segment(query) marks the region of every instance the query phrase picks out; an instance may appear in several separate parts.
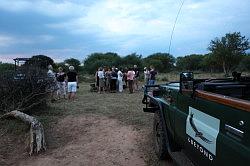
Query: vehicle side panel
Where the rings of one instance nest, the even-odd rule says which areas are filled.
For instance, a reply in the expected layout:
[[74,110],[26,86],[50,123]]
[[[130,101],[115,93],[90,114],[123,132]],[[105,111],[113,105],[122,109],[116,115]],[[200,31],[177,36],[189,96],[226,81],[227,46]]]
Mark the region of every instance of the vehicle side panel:
[[[228,165],[245,165],[250,162],[250,125],[249,126],[250,118],[250,112],[244,111],[227,106],[211,101],[201,98],[196,98],[195,107],[199,110],[216,118],[220,119],[220,130],[217,139],[216,147],[216,152],[215,165],[221,165],[225,164]],[[226,125],[235,128],[245,133],[241,136],[239,136],[232,131],[227,129]],[[244,126],[240,126],[240,121],[244,122]]]

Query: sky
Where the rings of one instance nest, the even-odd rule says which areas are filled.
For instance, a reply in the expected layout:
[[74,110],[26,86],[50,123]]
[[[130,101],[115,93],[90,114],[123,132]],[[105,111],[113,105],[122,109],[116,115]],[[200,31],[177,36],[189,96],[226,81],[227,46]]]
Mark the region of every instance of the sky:
[[[40,54],[48,56],[52,58],[57,62],[61,62],[68,58],[75,58],[81,61],[93,52],[115,52],[122,56],[125,56],[132,53],[136,53],[144,57],[157,52],[168,52],[171,34],[174,25],[175,19],[181,4],[182,0],[66,0],[0,0],[0,61],[5,62],[13,62],[12,58],[23,57],[29,57]],[[207,48],[211,40],[225,35],[227,33],[238,32],[250,39],[250,0],[185,0],[184,4],[177,21],[173,37],[170,53],[175,57],[193,54],[203,54],[208,53]]]

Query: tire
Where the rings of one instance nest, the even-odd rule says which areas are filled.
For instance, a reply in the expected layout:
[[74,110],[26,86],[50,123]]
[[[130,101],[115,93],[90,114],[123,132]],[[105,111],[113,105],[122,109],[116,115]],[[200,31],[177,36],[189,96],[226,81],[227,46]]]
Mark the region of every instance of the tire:
[[168,144],[168,140],[167,133],[165,133],[163,126],[163,119],[159,111],[156,111],[154,115],[153,133],[154,139],[154,144],[155,150],[157,157],[161,160],[171,159],[170,154],[169,156],[168,149],[169,145]]

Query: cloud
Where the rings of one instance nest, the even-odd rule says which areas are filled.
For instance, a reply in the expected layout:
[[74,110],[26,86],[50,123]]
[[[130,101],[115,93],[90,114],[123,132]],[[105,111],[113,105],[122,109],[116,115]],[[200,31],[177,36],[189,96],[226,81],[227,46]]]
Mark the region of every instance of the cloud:
[[32,42],[32,40],[25,38],[16,37],[7,35],[1,35],[0,33],[0,47],[8,47],[12,45],[19,44],[31,44]]
[[[19,13],[11,16],[20,20],[32,15],[31,19],[40,18],[38,24],[31,21],[27,23],[30,28],[26,28],[24,24],[21,28],[16,30],[16,35],[5,28],[0,29],[0,41],[5,41],[0,43],[0,47],[6,48],[10,45],[14,45],[25,51],[31,49],[35,53],[41,51],[52,55],[56,57],[61,54],[66,56],[87,54],[98,51],[115,51],[124,55],[132,52],[136,52],[140,54],[149,54],[160,51],[167,51],[171,33],[177,13],[182,0],[155,0],[151,1],[147,0],[107,0],[103,1],[99,0],[95,1],[87,0],[82,1],[78,0],[42,0],[38,1],[20,0],[14,0],[10,1],[0,0],[0,13],[3,9],[6,16],[8,12],[15,13]],[[229,32],[240,31],[249,38],[250,20],[248,7],[250,4],[249,0],[242,0],[240,2],[233,0],[186,0],[178,19],[174,33],[171,50],[177,55],[196,53],[194,52],[205,53],[210,40]],[[58,50],[59,48],[66,49],[64,48],[72,47],[79,51],[68,50],[62,51]],[[33,36],[27,32],[27,29],[31,30]],[[82,53],[78,48],[84,48]],[[21,40],[26,41],[26,44],[21,42]],[[12,52],[11,47],[8,52]],[[2,34],[11,34],[11,36],[7,35]],[[25,32],[26,36],[22,36]]]
[[55,38],[54,36],[46,34],[39,35],[33,36],[14,36],[2,34],[2,36],[0,33],[0,48],[3,47],[9,47],[17,45],[31,45],[39,43],[45,43],[52,42]]
[[[125,1],[121,0],[109,0],[105,1],[99,1],[90,5],[85,11],[85,14],[66,21],[46,25],[51,28],[67,30],[70,34],[82,36],[87,34],[95,37],[97,45],[105,45],[110,44],[116,46],[115,49],[124,52],[139,50],[146,45],[155,45],[157,42],[163,49],[160,50],[167,50],[170,36],[176,15],[182,1],[173,1],[159,0],[151,1],[141,0],[135,1],[129,0]],[[178,48],[184,43],[203,43],[203,50],[199,52],[206,52],[207,45],[211,39],[219,35],[224,34],[230,31],[240,31],[232,26],[232,23],[239,18],[249,18],[243,15],[245,7],[241,4],[232,0],[225,1],[209,0],[187,0],[185,2],[176,25],[171,50],[175,50],[176,45],[176,52],[180,52]],[[247,5],[247,0],[244,0],[243,4]],[[202,48],[200,44],[199,44],[198,49]],[[183,51],[187,52],[192,49],[188,47],[188,51]],[[238,11],[242,11],[240,16]],[[194,48],[195,52],[197,48]]]
[[15,12],[23,11],[28,9],[32,7],[32,4],[28,1],[16,0],[18,1],[9,1],[1,0],[0,3],[0,8],[4,10]]
[[69,1],[57,1],[43,0],[35,1],[21,0],[9,1],[1,0],[0,3],[0,9],[7,11],[14,12],[25,12],[29,11],[30,12],[34,12],[49,16],[55,17],[64,16],[70,16],[84,13],[85,6],[84,5],[80,5],[76,3],[73,3]]
[[[149,36],[157,35],[161,35],[167,31],[172,26],[172,22],[167,15],[162,15],[161,11],[163,7],[160,7],[164,1],[146,1],[142,2],[134,1],[110,0],[98,2],[89,7],[84,15],[80,17],[75,18],[65,22],[50,24],[47,26],[54,28],[64,28],[68,30],[74,34],[99,33],[98,35],[101,37],[113,36],[114,37],[120,36],[135,35],[145,35]],[[158,5],[159,9],[155,9]]]
[[202,6],[201,5],[200,3],[190,3],[192,4],[188,4],[186,8],[189,9],[193,10],[198,9]]
[[45,35],[47,34],[43,35],[40,35],[37,37],[39,41],[45,42],[49,42],[54,40],[55,38],[55,37],[51,35]]
[[114,50],[118,50],[122,52],[133,50],[136,50],[136,48],[141,47],[146,40],[150,41],[154,41],[159,40],[163,42],[170,38],[170,33],[172,29],[173,24],[176,12],[180,4],[173,1],[158,0],[152,1],[135,1],[129,0],[125,1],[121,0],[108,0],[106,1],[101,1],[94,3],[87,8],[85,14],[76,17],[66,21],[56,23],[48,24],[47,25],[49,28],[66,30],[70,34],[81,36],[87,35],[91,35],[96,39],[96,44],[100,46],[105,45],[111,45],[115,46]]
[[12,37],[4,35],[0,35],[0,47],[5,47],[10,45],[14,43],[15,41]]

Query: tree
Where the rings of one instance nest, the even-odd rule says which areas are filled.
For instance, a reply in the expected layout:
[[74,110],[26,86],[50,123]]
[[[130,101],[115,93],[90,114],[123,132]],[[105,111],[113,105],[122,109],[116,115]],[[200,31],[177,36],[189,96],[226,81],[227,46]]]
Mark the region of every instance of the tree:
[[185,57],[177,57],[176,62],[176,68],[181,71],[186,70],[187,70],[186,67],[185,63],[186,65],[186,61]]
[[70,66],[74,66],[75,69],[78,73],[80,70],[80,66],[81,64],[79,60],[72,58],[68,59],[67,58],[64,62],[64,63],[69,65]]
[[153,66],[160,72],[167,72],[171,71],[174,67],[175,59],[172,55],[170,55],[167,53],[155,53],[151,55],[150,55],[147,57],[143,59],[143,64],[148,67],[152,65]]
[[84,61],[84,69],[87,73],[91,74],[95,73],[98,68],[101,67],[108,66],[106,67],[118,66],[121,62],[121,57],[116,53],[109,52],[105,53],[94,53],[88,56]]
[[25,64],[26,65],[28,65],[30,67],[36,67],[41,69],[45,69],[47,70],[48,65],[56,66],[55,65],[54,60],[49,57],[44,55],[34,55],[36,56],[32,56],[29,60],[30,61],[26,61]]
[[212,55],[216,60],[216,61],[222,65],[223,70],[225,74],[226,75],[235,68],[236,68],[242,58],[242,55],[245,55],[247,49],[248,50],[250,48],[248,38],[247,40],[245,36],[241,36],[240,32],[236,32],[232,33],[228,33],[220,39],[218,38],[216,38],[210,42],[208,49],[209,50],[211,51]]
[[218,63],[214,57],[210,54],[208,54],[204,55],[204,56],[201,63],[201,70],[207,72],[222,72],[222,71],[219,64]]
[[7,71],[11,71],[12,70],[13,72],[14,68],[14,64],[6,63],[4,63],[0,62],[0,73],[3,72]]
[[238,68],[240,71],[250,71],[250,54],[249,54],[245,56],[244,56],[242,60],[240,62]]
[[120,63],[118,63],[119,65],[119,67],[124,67],[122,68],[129,67],[133,67],[134,65],[138,65],[137,66],[139,69],[142,68],[142,56],[135,53],[133,53],[128,55],[124,57],[123,57]]
[[177,69],[182,70],[190,70],[188,71],[201,70],[202,68],[202,63],[204,56],[202,55],[194,54],[190,54],[192,55],[188,55],[183,57],[178,57],[176,63],[176,65]]

